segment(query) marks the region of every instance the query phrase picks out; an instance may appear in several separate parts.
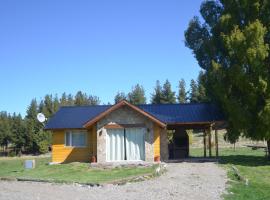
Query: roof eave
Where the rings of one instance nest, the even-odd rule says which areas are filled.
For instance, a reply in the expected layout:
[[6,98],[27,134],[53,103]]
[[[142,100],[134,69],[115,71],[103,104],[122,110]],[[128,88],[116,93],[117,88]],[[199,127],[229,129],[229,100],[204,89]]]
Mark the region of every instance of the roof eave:
[[47,131],[52,131],[67,130],[67,129],[70,130],[84,130],[87,128],[81,127],[73,128],[67,127],[63,127],[65,128],[45,128],[42,130]]

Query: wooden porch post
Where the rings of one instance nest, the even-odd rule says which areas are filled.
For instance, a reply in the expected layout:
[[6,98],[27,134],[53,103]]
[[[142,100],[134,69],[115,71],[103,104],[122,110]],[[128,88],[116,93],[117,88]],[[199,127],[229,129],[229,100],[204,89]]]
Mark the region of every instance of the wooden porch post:
[[218,131],[216,127],[215,130],[215,141],[216,155],[217,159],[219,155],[218,142]]
[[208,136],[209,150],[209,157],[212,157],[212,153],[211,140],[212,126],[213,125],[210,125],[209,130]]
[[204,135],[203,136],[204,150],[204,156],[206,159],[206,131],[205,128],[203,133]]

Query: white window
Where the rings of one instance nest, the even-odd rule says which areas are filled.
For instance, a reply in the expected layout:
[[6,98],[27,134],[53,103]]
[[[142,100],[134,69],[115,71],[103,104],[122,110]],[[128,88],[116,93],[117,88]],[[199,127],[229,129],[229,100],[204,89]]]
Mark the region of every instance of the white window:
[[86,145],[86,132],[84,131],[67,131],[65,134],[65,146],[78,147],[85,147]]

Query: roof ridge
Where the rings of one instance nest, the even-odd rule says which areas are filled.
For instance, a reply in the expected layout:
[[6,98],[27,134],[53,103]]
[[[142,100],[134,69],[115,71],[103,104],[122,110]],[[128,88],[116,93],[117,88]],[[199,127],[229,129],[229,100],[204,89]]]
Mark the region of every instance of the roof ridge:
[[152,105],[157,106],[172,105],[186,105],[184,106],[189,105],[196,105],[211,104],[211,105],[214,103],[208,102],[201,102],[195,103],[196,102],[192,103],[171,103],[165,104],[167,103],[161,104],[139,104],[134,106],[154,106]]
[[[177,103],[155,104],[138,104],[134,106],[160,106],[177,105],[182,105],[184,106],[195,105],[212,104],[214,103],[208,102],[201,102],[195,103],[195,102],[193,103]],[[90,107],[110,107],[116,104],[111,104],[113,105],[68,105],[60,106],[60,108],[73,108]]]
[[64,106],[60,106],[60,108],[74,108],[89,107],[104,107],[108,106],[109,107],[114,105],[80,105],[82,106],[74,105],[69,105],[71,106],[66,105]]

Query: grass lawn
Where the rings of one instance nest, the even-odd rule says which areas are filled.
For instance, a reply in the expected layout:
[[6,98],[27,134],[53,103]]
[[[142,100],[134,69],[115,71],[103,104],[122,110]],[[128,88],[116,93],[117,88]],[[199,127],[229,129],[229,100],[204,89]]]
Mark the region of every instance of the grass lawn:
[[150,167],[128,167],[109,169],[93,169],[89,167],[89,163],[75,163],[56,165],[48,165],[51,159],[52,158],[46,157],[35,157],[36,163],[36,169],[24,169],[23,165],[25,158],[0,158],[0,177],[9,178],[22,178],[31,179],[46,180],[56,182],[63,182],[70,183],[68,182],[89,183],[102,183],[115,181],[134,176],[152,173],[154,173],[156,166]]
[[[229,148],[220,149],[220,165],[224,167],[228,170],[228,177],[232,180],[229,183],[228,194],[224,196],[226,200],[248,200],[252,199],[261,200],[266,200],[270,199],[270,161],[267,161],[265,154],[262,150],[252,150],[249,148],[238,148],[234,151],[233,149]],[[244,182],[238,181],[234,175],[231,168],[232,165],[236,166],[239,170],[240,174],[249,180],[249,184],[247,187]],[[202,149],[190,149],[191,155],[195,157],[204,155]]]

